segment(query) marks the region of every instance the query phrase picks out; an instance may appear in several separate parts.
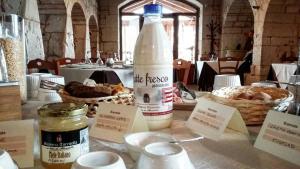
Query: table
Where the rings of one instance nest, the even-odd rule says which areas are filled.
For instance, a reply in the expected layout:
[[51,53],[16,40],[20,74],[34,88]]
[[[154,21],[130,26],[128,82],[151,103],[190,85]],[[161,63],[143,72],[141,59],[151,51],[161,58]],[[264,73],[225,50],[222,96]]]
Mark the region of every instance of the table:
[[[215,74],[216,76],[219,72],[218,61],[197,61],[196,64],[197,71],[196,76],[197,74],[197,80],[199,88],[199,90],[206,91],[211,91],[213,88]],[[223,61],[222,64],[222,65],[227,66],[235,66],[236,62],[237,61],[227,61],[225,65]],[[244,61],[240,61],[239,64],[239,68],[244,62]],[[238,69],[238,74],[243,74],[243,72],[239,70]]]
[[[286,169],[298,169],[300,167],[278,158],[272,155],[254,148],[253,143],[259,131],[260,127],[248,127],[250,134],[250,140],[249,142],[246,136],[231,130],[226,131],[224,137],[219,141],[214,141],[207,139],[200,141],[185,143],[181,144],[187,151],[190,158],[196,169],[271,169],[275,168]],[[104,150],[118,153],[124,160],[128,169],[134,169],[135,163],[130,157],[124,144],[119,144],[102,141],[92,138],[90,138],[90,151],[102,151]],[[191,112],[192,111],[174,111],[174,121],[171,128],[163,130],[161,131],[171,134],[178,139],[194,136],[184,125],[184,123],[188,118]],[[23,105],[23,119],[35,119],[35,131],[37,134],[37,113],[36,108],[44,103],[36,101],[28,101],[27,104]],[[35,167],[30,169],[42,169],[39,159],[39,150],[38,137],[36,137],[34,149],[35,157]],[[92,119],[90,121],[91,124]]]
[[114,71],[119,77],[125,87],[133,88],[133,68],[112,68],[104,66],[102,66],[98,68],[93,68],[89,69],[85,68],[77,68],[61,67],[59,68],[60,74],[60,75],[64,76],[65,80],[65,84],[71,81],[85,82],[83,81],[88,78],[92,75],[93,72],[98,71],[105,70],[110,71]]
[[[267,79],[269,80],[283,82],[289,82],[290,77],[296,73],[297,68],[297,64],[293,63],[276,63],[272,64],[271,64],[268,75]],[[288,86],[285,84],[280,84],[281,89],[282,88],[286,88]]]

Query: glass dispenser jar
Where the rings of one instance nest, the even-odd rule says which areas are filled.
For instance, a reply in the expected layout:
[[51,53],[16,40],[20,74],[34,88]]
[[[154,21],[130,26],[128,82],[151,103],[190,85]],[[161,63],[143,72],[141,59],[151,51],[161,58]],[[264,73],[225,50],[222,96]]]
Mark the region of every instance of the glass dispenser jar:
[[[0,17],[0,51],[3,51],[3,55],[5,58],[6,67],[9,81],[19,81],[21,96],[22,101],[25,102],[27,98],[26,77],[26,64],[25,60],[24,31],[24,27],[23,18],[17,15],[13,14],[2,14]],[[1,79],[0,81],[6,81],[5,79]],[[0,77],[4,77],[2,74]]]

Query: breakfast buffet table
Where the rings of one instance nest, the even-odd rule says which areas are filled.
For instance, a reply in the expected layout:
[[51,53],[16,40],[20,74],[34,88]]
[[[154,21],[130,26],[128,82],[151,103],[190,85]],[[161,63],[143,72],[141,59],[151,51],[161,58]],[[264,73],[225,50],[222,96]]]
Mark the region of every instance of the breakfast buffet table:
[[[253,143],[259,131],[260,127],[248,127],[250,134],[250,138],[244,135],[228,129],[220,141],[215,141],[208,139],[198,141],[182,143],[181,145],[186,149],[190,158],[196,169],[272,169],[276,168],[285,169],[297,169],[300,167],[278,158],[272,155],[259,150],[253,147]],[[99,140],[90,137],[90,151],[111,151],[119,154],[123,159],[128,169],[132,169],[135,167],[135,163],[130,157],[124,144],[118,144]],[[195,137],[184,125],[191,112],[187,110],[174,110],[174,120],[171,128],[160,131],[168,133],[178,139],[190,138]],[[34,145],[35,163],[34,169],[43,169],[39,160],[39,145],[37,131],[38,133],[37,116],[37,107],[46,103],[35,101],[28,101],[23,107],[23,119],[35,119],[35,133],[36,133]],[[93,119],[89,119],[90,125],[93,121]]]

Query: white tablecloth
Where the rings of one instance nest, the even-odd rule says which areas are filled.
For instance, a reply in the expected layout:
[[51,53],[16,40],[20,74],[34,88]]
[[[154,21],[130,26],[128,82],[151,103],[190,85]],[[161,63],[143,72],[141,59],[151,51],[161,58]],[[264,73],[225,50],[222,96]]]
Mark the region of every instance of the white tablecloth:
[[[249,142],[248,138],[244,135],[228,129],[220,141],[215,141],[207,139],[200,141],[189,142],[180,144],[186,149],[190,158],[196,169],[299,169],[299,167],[291,163],[278,158],[270,154],[257,149],[253,147],[253,142],[256,137],[260,127],[247,127],[250,130],[251,138]],[[126,164],[127,169],[134,169],[135,163],[130,157],[125,145],[102,141],[94,138],[90,137],[90,151],[112,151],[117,153],[122,157]],[[176,119],[173,123],[171,128],[163,130],[162,132],[166,132],[178,139],[191,137],[195,136],[183,125],[188,118],[191,112],[189,111],[174,111],[174,119]],[[38,107],[45,103],[29,101],[23,106],[23,119],[37,119],[37,107]],[[35,162],[35,166],[27,169],[43,169],[39,159],[39,147],[38,136],[36,135],[34,144]],[[37,134],[38,132],[37,120],[35,120],[35,133]]]
[[[198,61],[196,62],[197,72],[197,78],[198,80],[200,76],[202,71],[204,62],[206,63],[214,70],[218,73],[219,73],[218,61]],[[236,61],[229,61],[225,62],[222,62],[222,66],[234,66],[236,63]],[[243,62],[245,61],[239,61],[239,65],[238,68]]]
[[93,72],[98,71],[105,70],[114,71],[119,77],[125,87],[133,88],[133,68],[114,68],[104,67],[105,66],[97,68],[89,69],[77,68],[73,68],[63,67],[59,68],[60,70],[60,75],[65,77],[65,82],[66,84],[71,81],[74,81],[83,82],[83,81],[91,76]]
[[[293,63],[281,63],[283,64],[279,63],[276,63],[271,65],[275,73],[275,77],[276,76],[278,81],[281,82],[287,82],[285,83],[289,82],[290,77],[294,74],[297,69],[297,65]],[[284,84],[280,84],[281,89],[282,88],[286,88],[286,85]]]

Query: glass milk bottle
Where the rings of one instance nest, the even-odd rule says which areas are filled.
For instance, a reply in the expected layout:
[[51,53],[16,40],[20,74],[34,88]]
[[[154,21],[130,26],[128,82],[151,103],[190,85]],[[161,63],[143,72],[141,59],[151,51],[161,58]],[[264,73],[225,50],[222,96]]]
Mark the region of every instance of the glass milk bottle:
[[151,4],[144,7],[144,24],[137,40],[134,52],[134,91],[136,99],[136,104],[142,111],[148,123],[148,125],[151,130],[155,130],[169,127],[172,121],[173,95],[172,89],[173,83],[173,59],[170,46],[167,35],[161,22],[162,8],[159,4]]

